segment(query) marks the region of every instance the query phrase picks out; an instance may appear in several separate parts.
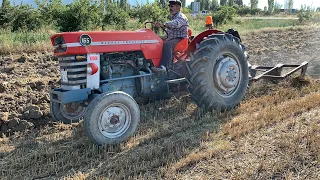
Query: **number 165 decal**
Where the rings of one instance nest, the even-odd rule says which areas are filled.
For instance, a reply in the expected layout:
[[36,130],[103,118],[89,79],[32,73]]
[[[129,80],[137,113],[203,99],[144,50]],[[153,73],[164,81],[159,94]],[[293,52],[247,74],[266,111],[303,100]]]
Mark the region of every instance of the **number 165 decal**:
[[92,41],[91,37],[87,34],[83,34],[80,36],[80,40],[79,41],[82,46],[89,46],[90,45]]

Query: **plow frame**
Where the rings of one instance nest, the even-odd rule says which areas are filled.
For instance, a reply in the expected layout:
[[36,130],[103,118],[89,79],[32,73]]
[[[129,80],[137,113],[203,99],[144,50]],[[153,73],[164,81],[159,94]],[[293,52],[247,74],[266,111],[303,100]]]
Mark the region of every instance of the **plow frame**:
[[[252,75],[251,81],[255,82],[261,79],[274,80],[279,80],[284,79],[289,76],[298,71],[301,70],[300,74],[299,79],[304,79],[308,65],[308,63],[309,62],[305,61],[304,62],[298,65],[294,64],[278,64],[275,66],[252,66],[250,70],[251,77]],[[292,69],[282,75],[282,71],[285,69],[283,68],[290,68]],[[262,72],[262,73],[257,75],[257,72]]]

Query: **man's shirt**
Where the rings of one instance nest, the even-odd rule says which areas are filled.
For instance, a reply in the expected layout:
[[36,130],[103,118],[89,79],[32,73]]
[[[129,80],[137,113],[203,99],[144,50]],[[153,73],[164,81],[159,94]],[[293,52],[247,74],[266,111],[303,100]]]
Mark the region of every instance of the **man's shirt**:
[[186,16],[183,13],[179,12],[172,16],[171,21],[167,22],[169,28],[167,28],[168,36],[167,40],[170,40],[174,38],[187,38],[188,36],[188,20]]

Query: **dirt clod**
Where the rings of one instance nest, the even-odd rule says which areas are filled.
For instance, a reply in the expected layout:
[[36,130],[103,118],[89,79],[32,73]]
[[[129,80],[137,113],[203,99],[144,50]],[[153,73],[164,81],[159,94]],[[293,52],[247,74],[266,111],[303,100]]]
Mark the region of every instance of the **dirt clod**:
[[19,124],[20,119],[19,118],[15,118],[8,121],[8,128],[11,129],[15,127]]
[[0,112],[0,120],[5,121],[7,121],[9,116],[9,112]]
[[19,124],[14,128],[14,131],[21,131],[34,127],[34,124],[25,120],[21,120]]
[[0,84],[0,93],[4,93],[6,91],[7,87],[7,85],[3,82],[1,83]]

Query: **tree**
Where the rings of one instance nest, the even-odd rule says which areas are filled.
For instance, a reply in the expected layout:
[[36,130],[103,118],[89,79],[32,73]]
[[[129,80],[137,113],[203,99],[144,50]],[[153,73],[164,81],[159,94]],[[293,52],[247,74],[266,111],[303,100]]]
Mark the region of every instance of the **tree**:
[[1,8],[4,9],[10,7],[10,1],[8,0],[3,0],[2,3],[2,4]]
[[[60,27],[60,31],[69,31],[90,30],[95,28],[101,25],[101,21],[103,16],[103,10],[99,3],[93,3],[93,0],[80,0],[70,4],[68,4],[65,11],[62,15],[62,16],[58,22],[58,27]],[[107,9],[110,5],[108,3]]]
[[127,0],[120,0],[120,8],[124,9],[125,11],[127,8]]
[[239,8],[237,13],[241,16],[243,16],[249,14],[251,10],[250,9],[248,6],[243,6],[239,7]]
[[281,5],[277,2],[275,2],[274,7],[274,11],[272,11],[276,14],[279,14],[280,12],[280,8],[281,10],[282,5]]
[[224,6],[227,5],[227,0],[220,0],[220,6]]
[[273,12],[274,6],[274,0],[268,0],[268,12],[271,13]]
[[219,11],[213,13],[212,18],[213,16],[213,20],[216,25],[219,24],[225,24],[229,21],[232,21],[233,19],[236,15],[236,11],[233,7],[227,6],[221,6],[223,7],[219,8]]
[[11,26],[13,19],[14,16],[13,7],[11,7],[10,2],[9,0],[3,0],[2,3],[0,10],[0,27],[5,28],[7,28]]
[[236,0],[236,2],[234,2],[240,6],[243,6],[243,0]]
[[290,13],[293,8],[293,4],[294,4],[293,0],[288,0],[288,8],[290,11]]
[[218,0],[213,0],[211,1],[210,10],[217,11],[219,7],[219,5]]
[[195,2],[200,2],[200,10],[209,10],[210,8],[210,4],[209,0],[195,0]]
[[235,2],[235,0],[228,0],[228,4],[229,6],[233,6]]
[[182,6],[183,7],[185,7],[186,3],[186,0],[181,0]]
[[258,0],[250,0],[251,10],[253,9],[257,9],[258,5]]

